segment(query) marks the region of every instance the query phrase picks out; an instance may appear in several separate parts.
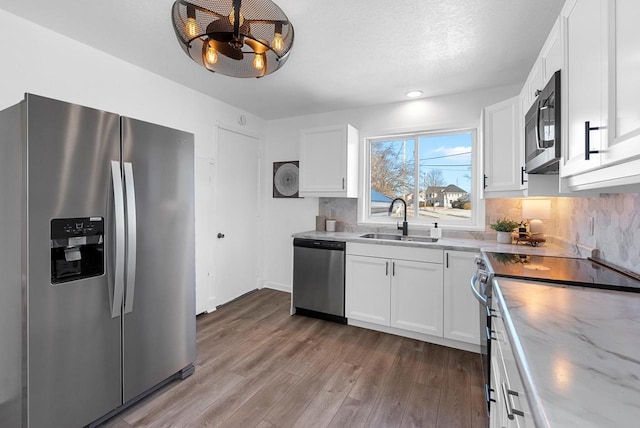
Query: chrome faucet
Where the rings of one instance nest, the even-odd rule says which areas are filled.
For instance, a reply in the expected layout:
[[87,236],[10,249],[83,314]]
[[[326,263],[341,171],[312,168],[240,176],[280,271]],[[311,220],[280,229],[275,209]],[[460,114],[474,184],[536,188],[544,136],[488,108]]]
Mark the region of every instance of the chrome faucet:
[[407,237],[408,233],[407,211],[407,205],[405,200],[401,198],[395,198],[391,203],[388,210],[389,215],[391,215],[395,202],[400,201],[403,203],[404,207],[404,219],[401,227],[399,224],[397,226],[398,230],[402,230],[402,235]]

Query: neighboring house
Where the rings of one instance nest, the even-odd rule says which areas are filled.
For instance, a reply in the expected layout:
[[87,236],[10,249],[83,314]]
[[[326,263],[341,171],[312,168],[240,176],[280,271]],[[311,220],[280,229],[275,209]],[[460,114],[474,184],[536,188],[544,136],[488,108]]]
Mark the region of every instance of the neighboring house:
[[469,193],[455,185],[451,184],[447,186],[429,186],[426,191],[425,199],[428,205],[450,208],[453,206],[453,202],[462,199],[469,199]]
[[371,188],[371,215],[387,215],[389,207],[391,203],[392,199],[377,191]]

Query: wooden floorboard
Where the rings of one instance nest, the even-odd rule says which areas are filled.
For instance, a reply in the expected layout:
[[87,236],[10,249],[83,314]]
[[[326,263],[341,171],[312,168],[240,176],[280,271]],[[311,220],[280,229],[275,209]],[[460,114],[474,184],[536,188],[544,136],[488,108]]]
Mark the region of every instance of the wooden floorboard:
[[174,381],[104,424],[105,428],[161,427],[239,427],[276,428],[301,427],[419,427],[450,428],[457,427],[486,428],[480,355],[392,335],[300,316],[289,316],[290,294],[263,288],[219,308],[214,313],[197,316],[197,353],[195,374],[182,381]]

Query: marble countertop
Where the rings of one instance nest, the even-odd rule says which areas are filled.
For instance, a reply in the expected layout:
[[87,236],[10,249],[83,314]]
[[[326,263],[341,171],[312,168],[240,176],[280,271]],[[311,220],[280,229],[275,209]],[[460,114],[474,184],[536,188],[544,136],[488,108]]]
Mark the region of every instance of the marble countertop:
[[514,280],[497,277],[494,281],[494,295],[498,300],[532,410],[537,427],[631,427],[640,425],[640,294]]
[[436,242],[432,243],[386,240],[366,238],[360,237],[367,232],[330,232],[308,231],[292,234],[294,238],[329,240],[398,246],[408,246],[420,248],[436,248],[446,250],[477,251],[490,251],[519,254],[566,256],[566,257],[579,256],[575,252],[558,245],[548,243],[543,246],[535,247],[519,244],[501,244],[493,240],[468,239],[443,237]]

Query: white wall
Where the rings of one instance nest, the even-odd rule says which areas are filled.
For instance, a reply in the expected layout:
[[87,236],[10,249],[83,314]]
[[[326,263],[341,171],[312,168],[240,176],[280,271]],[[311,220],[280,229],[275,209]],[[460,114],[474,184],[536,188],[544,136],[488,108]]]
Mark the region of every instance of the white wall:
[[196,161],[196,280],[198,312],[212,308],[207,305],[215,294],[209,279],[212,270],[210,214],[213,201],[208,179],[211,165],[215,159],[215,136],[214,129],[216,122],[238,128],[238,115],[243,114],[247,118],[246,131],[255,135],[263,135],[266,128],[266,122],[250,114],[206,96],[83,44],[0,10],[0,55],[2,59],[0,85],[0,110],[22,100],[25,92],[32,93],[84,105],[195,133]]
[[300,129],[348,123],[356,127],[360,132],[361,145],[365,136],[381,135],[409,129],[418,130],[444,128],[462,126],[477,126],[482,108],[518,94],[520,89],[517,85],[513,85],[461,94],[417,100],[385,105],[270,121],[268,125],[266,144],[266,169],[265,183],[266,207],[265,252],[263,271],[265,286],[285,290],[291,290],[292,254],[291,234],[315,229],[315,217],[318,213],[318,198],[290,199],[272,199],[272,162],[299,160],[298,142]]

